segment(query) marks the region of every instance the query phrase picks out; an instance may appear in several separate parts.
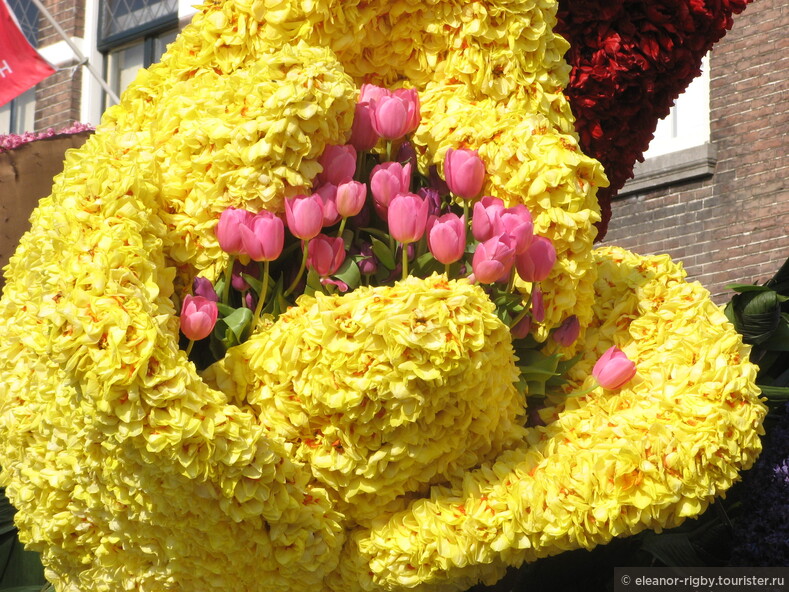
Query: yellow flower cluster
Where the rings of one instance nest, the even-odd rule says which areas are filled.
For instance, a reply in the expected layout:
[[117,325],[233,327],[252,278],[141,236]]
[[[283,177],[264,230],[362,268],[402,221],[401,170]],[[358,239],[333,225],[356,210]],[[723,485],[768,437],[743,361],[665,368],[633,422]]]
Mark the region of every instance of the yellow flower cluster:
[[584,396],[556,396],[544,414],[548,426],[529,429],[523,443],[448,485],[433,488],[430,495],[367,530],[356,530],[345,547],[339,570],[330,577],[332,590],[408,590],[416,586],[421,592],[465,589],[479,580],[492,583],[502,576],[504,567],[578,548],[589,548],[649,528],[661,531],[700,513],[737,479],[738,470],[750,467],[760,451],[761,423],[766,410],[754,385],[756,367],[746,361],[749,351],[701,286],[684,282],[684,272],[666,257],[641,258],[620,249],[610,248],[595,252],[600,279],[596,284],[594,319],[580,348],[583,358],[574,371],[576,382],[566,389],[592,386],[591,367],[604,350],[616,343],[637,364],[638,376],[618,393],[598,388]]
[[482,290],[464,280],[448,282],[445,276],[434,276],[425,280],[410,278],[391,287],[361,288],[341,298],[318,295],[317,299],[304,296],[272,326],[231,351],[203,376],[210,385],[235,395],[235,401],[257,415],[272,439],[280,440],[295,459],[309,466],[318,482],[336,493],[338,506],[349,521],[366,522],[403,503],[389,504],[407,494],[425,494],[430,485],[462,477],[464,471],[493,458],[523,440],[525,399],[512,384],[518,380],[509,330],[495,315],[494,306]]
[[[679,269],[664,258],[641,259],[620,250],[592,251],[596,187],[606,182],[598,164],[579,152],[562,88],[568,70],[560,58],[566,44],[552,33],[556,5],[552,0],[477,2],[464,1],[229,0],[208,2],[158,65],[142,72],[85,146],[72,152],[9,265],[0,313],[0,479],[18,510],[20,537],[41,554],[58,591],[239,589],[246,590],[459,590],[481,579],[492,581],[508,566],[647,528],[666,528],[698,513],[755,460],[763,407],[757,397],[746,349],[701,288],[685,283]],[[487,192],[533,209],[538,231],[553,240],[562,260],[546,283],[547,327],[574,312],[588,325],[572,379],[580,389],[599,353],[616,342],[638,363],[638,378],[617,394],[597,390],[583,397],[551,399],[547,427],[526,430],[509,335],[479,288],[435,277],[331,297],[305,297],[200,377],[180,347],[175,306],[195,272],[214,276],[224,261],[213,236],[218,214],[227,206],[281,210],[282,198],[309,185],[323,147],[346,139],[360,81],[417,86],[424,95],[425,122],[417,135],[427,164],[439,161],[449,145],[478,147],[490,170]]]

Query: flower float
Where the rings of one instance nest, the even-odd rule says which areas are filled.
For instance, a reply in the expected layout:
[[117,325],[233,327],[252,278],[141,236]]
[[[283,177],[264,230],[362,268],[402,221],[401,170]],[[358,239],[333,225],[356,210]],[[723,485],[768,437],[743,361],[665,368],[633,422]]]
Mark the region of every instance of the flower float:
[[[57,590],[193,590],[208,587],[277,590],[457,590],[499,578],[508,566],[644,530],[668,528],[700,513],[756,460],[763,412],[746,348],[706,292],[666,257],[643,258],[613,247],[593,251],[598,188],[607,184],[601,165],[580,150],[563,90],[567,83],[566,41],[554,33],[556,2],[315,3],[235,1],[207,2],[158,64],[142,72],[84,147],[70,152],[51,196],[42,201],[7,271],[8,284],[0,305],[0,466],[24,542],[39,551]],[[526,400],[544,387],[541,408],[528,423]],[[561,366],[565,382],[551,382]]]

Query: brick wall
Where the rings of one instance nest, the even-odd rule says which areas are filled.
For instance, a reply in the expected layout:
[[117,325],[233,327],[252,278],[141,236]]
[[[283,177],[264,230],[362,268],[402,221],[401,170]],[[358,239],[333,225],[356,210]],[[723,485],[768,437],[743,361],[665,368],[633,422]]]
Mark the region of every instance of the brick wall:
[[[36,89],[36,105],[35,128],[37,132],[51,127],[56,129],[65,127],[80,119],[80,104],[82,71],[80,67],[57,72],[38,85]],[[44,0],[44,4],[57,22],[69,36],[83,37],[84,33],[84,0]],[[38,44],[40,48],[59,42],[63,39],[43,15],[40,18]]]
[[714,49],[711,56],[710,111],[711,141],[718,155],[714,175],[703,179],[621,197],[614,201],[612,221],[605,242],[622,246],[642,254],[667,253],[683,263],[690,279],[699,281],[711,291],[716,302],[723,303],[730,297],[725,284],[761,282],[769,278],[789,255],[789,52],[789,5],[783,0],[755,0],[734,22],[734,27]]

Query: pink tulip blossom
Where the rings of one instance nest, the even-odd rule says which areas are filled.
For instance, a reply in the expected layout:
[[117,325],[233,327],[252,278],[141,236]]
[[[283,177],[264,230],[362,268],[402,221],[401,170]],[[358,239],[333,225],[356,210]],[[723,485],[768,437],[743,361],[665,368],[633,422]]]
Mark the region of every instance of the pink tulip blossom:
[[516,339],[521,339],[525,337],[530,333],[531,329],[532,321],[531,317],[527,315],[524,317],[510,329],[512,336]]
[[472,219],[471,224],[472,233],[476,240],[480,242],[484,242],[495,236],[505,233],[500,218],[505,209],[504,203],[501,199],[489,196],[485,196],[479,201],[474,204]]
[[357,215],[362,209],[365,203],[367,195],[367,188],[366,184],[355,181],[351,181],[341,184],[337,187],[336,196],[336,209],[340,216],[345,217],[349,217]]
[[319,276],[324,277],[331,275],[337,271],[344,261],[346,255],[344,242],[341,237],[330,237],[323,234],[319,234],[309,242],[307,249],[307,263],[308,267],[314,270]]
[[543,293],[539,285],[534,285],[531,296],[531,306],[533,319],[537,322],[543,322],[545,317],[545,310]]
[[528,209],[521,204],[510,208],[508,208],[499,214],[499,219],[504,231],[514,238],[516,244],[515,248],[516,254],[523,253],[530,245],[533,239],[533,223],[531,215]]
[[285,200],[285,207],[287,226],[291,233],[296,237],[305,240],[311,239],[319,234],[323,226],[324,215],[323,212],[323,201],[320,195],[316,193],[309,196],[299,195],[293,198]]
[[372,125],[376,132],[385,139],[392,140],[401,138],[418,127],[420,116],[420,108],[418,96],[414,90],[401,89],[388,96],[385,95],[371,101],[372,111]]
[[323,210],[323,227],[331,226],[339,221],[341,217],[338,211],[336,202],[337,186],[331,183],[323,183],[315,192],[321,197]]
[[524,281],[531,282],[537,282],[546,279],[550,273],[556,261],[556,252],[554,247],[550,240],[544,237],[536,236],[526,250],[516,256],[516,267],[519,275]]
[[387,215],[387,210],[391,201],[397,194],[409,192],[411,181],[411,163],[404,165],[394,162],[385,162],[374,167],[370,174],[370,188],[373,195],[373,200],[376,210],[381,218],[386,219]]
[[359,152],[363,152],[371,150],[377,144],[379,137],[372,124],[372,117],[373,109],[369,102],[358,102],[355,107],[355,111],[349,143]]
[[247,210],[230,207],[223,211],[221,215],[215,231],[217,239],[222,250],[229,254],[236,255],[240,254],[242,249],[242,241],[240,228],[246,225],[252,218],[255,215]]
[[428,233],[428,246],[435,259],[446,265],[453,263],[461,259],[465,251],[466,243],[466,230],[465,219],[451,212],[433,220]]
[[240,227],[242,242],[242,253],[248,256],[255,261],[272,261],[278,258],[282,251],[284,243],[284,225],[281,219],[271,212],[264,210],[252,217],[244,226]]
[[199,296],[186,295],[182,305],[180,320],[181,330],[186,337],[192,341],[202,340],[209,335],[213,329],[217,319],[218,313],[217,303],[206,298]]
[[412,193],[403,193],[395,196],[389,205],[387,216],[390,234],[396,241],[406,244],[418,241],[425,233],[428,215],[429,205],[426,200]]
[[618,389],[632,379],[636,372],[636,365],[629,359],[625,353],[616,346],[611,346],[599,359],[596,363],[592,371],[594,377],[596,378],[599,385],[607,389]]
[[469,150],[463,149],[457,150],[449,148],[445,156],[444,165],[444,175],[448,186],[455,195],[464,199],[472,199],[477,197],[482,189],[485,172],[485,167],[476,150]]
[[353,145],[331,145],[326,147],[318,162],[324,168],[318,177],[321,182],[326,182],[338,185],[343,182],[353,179],[356,169],[356,161],[357,157],[356,150]]
[[475,251],[472,261],[473,273],[476,281],[485,284],[501,281],[509,276],[515,258],[514,241],[507,234],[494,237],[478,245]]

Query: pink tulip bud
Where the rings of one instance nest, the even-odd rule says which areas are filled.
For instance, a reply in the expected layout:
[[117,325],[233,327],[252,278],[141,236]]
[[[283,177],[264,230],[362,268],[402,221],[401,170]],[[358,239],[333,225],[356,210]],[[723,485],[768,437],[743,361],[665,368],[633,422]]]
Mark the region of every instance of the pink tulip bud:
[[534,284],[531,296],[532,317],[537,322],[543,322],[545,317],[545,313],[543,293],[539,285]]
[[351,181],[341,184],[337,187],[336,198],[336,209],[340,216],[345,217],[349,217],[357,215],[362,209],[365,203],[367,195],[367,188],[366,184],[355,181]]
[[453,212],[434,219],[428,234],[428,246],[435,259],[444,264],[451,264],[461,259],[465,251],[466,243],[466,226],[464,217],[459,217]]
[[417,191],[417,195],[428,201],[429,205],[429,216],[436,217],[441,216],[442,202],[441,197],[435,189],[427,187],[423,187]]
[[471,227],[473,235],[477,241],[484,242],[496,236],[504,233],[504,228],[501,222],[500,217],[505,210],[504,203],[500,199],[490,196],[486,196],[474,204]]
[[285,199],[285,205],[286,219],[288,228],[295,237],[305,240],[311,239],[320,233],[323,223],[323,201],[320,195],[316,193],[309,196],[299,195],[291,199]]
[[578,338],[580,334],[580,323],[576,315],[572,315],[564,320],[560,326],[553,332],[553,339],[559,344],[564,347],[568,347],[574,343]]
[[451,148],[447,150],[444,162],[444,174],[447,184],[452,192],[457,196],[466,199],[472,199],[478,196],[482,189],[485,172],[485,167],[476,150],[455,150]]
[[529,246],[533,239],[533,223],[531,215],[528,209],[523,205],[519,205],[506,209],[500,214],[499,219],[504,230],[507,233],[515,239],[516,245],[515,249],[517,254],[524,252]]
[[222,250],[229,254],[236,255],[240,254],[242,248],[242,244],[240,228],[248,223],[255,214],[246,210],[229,207],[222,212],[216,228],[216,236]]
[[418,96],[414,89],[399,89],[389,96],[383,96],[370,102],[373,108],[372,119],[372,125],[376,132],[382,137],[390,140],[399,139],[418,127],[420,118],[420,106]]
[[377,260],[373,252],[372,245],[369,243],[364,243],[361,247],[359,253],[362,257],[357,264],[362,275],[370,275],[376,273],[378,267]]
[[494,237],[478,245],[473,256],[472,267],[476,281],[486,284],[496,282],[508,276],[515,260],[514,241],[507,234]]
[[218,313],[217,303],[200,296],[186,295],[182,305],[180,320],[181,330],[188,339],[195,341],[203,339],[209,335],[213,329],[217,319]]
[[349,142],[357,151],[362,152],[371,150],[377,144],[379,137],[372,124],[372,116],[373,110],[371,105],[367,102],[361,103],[356,103],[354,118]]
[[615,346],[611,346],[599,359],[596,363],[592,372],[599,385],[607,389],[615,389],[619,388],[632,379],[636,372],[636,365],[628,358],[624,352]]
[[417,241],[425,234],[429,205],[427,201],[412,193],[403,193],[395,196],[389,205],[388,212],[388,222],[390,235],[399,243],[409,243]]
[[373,195],[373,199],[376,210],[381,218],[386,219],[387,215],[387,210],[391,201],[397,194],[409,192],[411,181],[411,164],[402,165],[395,162],[386,162],[373,167],[370,176],[370,188]]
[[319,159],[319,164],[323,166],[323,170],[319,177],[320,182],[326,182],[338,185],[343,182],[353,179],[356,169],[356,161],[357,157],[356,150],[352,145],[341,145],[343,146],[330,145],[325,148],[323,153]]
[[319,276],[324,277],[328,276],[336,272],[344,261],[346,256],[344,242],[341,237],[330,237],[323,234],[319,234],[309,242],[307,250],[308,251],[307,262],[308,267],[314,270]]
[[516,256],[516,266],[518,273],[523,280],[529,282],[534,282],[541,281],[547,278],[551,271],[556,261],[556,252],[550,240],[544,237],[536,236],[526,250]]
[[510,329],[512,336],[516,339],[522,339],[528,335],[531,329],[532,321],[531,317],[527,315],[522,319],[514,326]]
[[252,261],[245,265],[238,260],[234,262],[231,280],[231,284],[234,289],[240,292],[246,291],[250,289],[250,286],[244,278],[242,274],[248,275],[258,279],[260,278],[260,267],[256,262]]
[[242,240],[242,253],[249,256],[253,261],[272,261],[278,258],[282,251],[284,243],[284,225],[281,219],[273,213],[264,210],[256,215],[244,225],[240,229]]
[[331,226],[339,221],[341,217],[338,211],[336,202],[337,186],[331,183],[323,183],[315,192],[321,197],[323,210],[323,227]]

